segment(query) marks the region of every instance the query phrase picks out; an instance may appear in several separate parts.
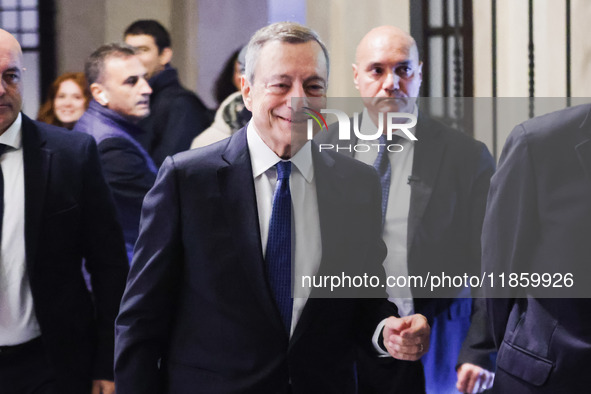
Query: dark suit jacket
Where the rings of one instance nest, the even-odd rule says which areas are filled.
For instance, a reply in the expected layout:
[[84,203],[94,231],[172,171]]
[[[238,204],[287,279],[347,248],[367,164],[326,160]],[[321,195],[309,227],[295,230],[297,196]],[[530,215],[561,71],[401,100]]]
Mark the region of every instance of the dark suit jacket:
[[[412,170],[411,193],[407,234],[407,258],[409,275],[420,275],[424,277],[444,271],[446,275],[480,274],[480,236],[490,178],[495,168],[494,160],[484,144],[429,117],[419,114],[417,126]],[[431,323],[435,317],[445,314],[448,319],[463,320],[464,329],[455,331],[457,335],[463,335],[470,323],[470,300],[458,300],[451,306],[461,289],[454,289],[434,295],[429,288],[413,290],[415,312],[424,314]],[[460,357],[462,362],[470,362],[490,369],[490,347],[482,346],[488,339],[483,333],[487,327],[482,322],[483,311],[479,309],[475,327],[469,331],[469,340],[465,342]],[[352,131],[352,141],[338,141],[338,124],[331,124],[327,132],[323,130],[314,139],[319,143],[339,144],[345,146],[359,143]],[[441,353],[440,362],[455,365],[456,361]],[[384,376],[390,387],[396,379],[390,372]],[[340,153],[353,156],[355,152],[341,149]],[[379,363],[401,363],[394,360],[378,360]],[[451,343],[462,341],[447,338]]]
[[489,272],[573,273],[574,286],[570,294],[587,298],[568,299],[560,298],[543,298],[564,292],[566,288],[529,288],[518,294],[519,298],[489,300],[488,304],[495,340],[498,347],[497,370],[493,392],[544,393],[567,393],[588,392],[591,385],[591,375],[585,370],[591,363],[591,310],[589,278],[589,263],[591,256],[591,133],[590,105],[582,105],[532,119],[516,127],[506,141],[497,172],[492,180],[482,238],[483,244],[483,269]]
[[[356,335],[363,330],[365,346],[371,346],[371,335],[382,318],[395,313],[384,299],[312,298],[308,300],[291,339],[284,328],[266,279],[250,158],[244,128],[228,139],[206,147],[178,154],[164,162],[154,187],[146,197],[142,215],[141,232],[116,328],[116,382],[119,394],[134,393],[210,393],[267,393],[286,392],[289,381],[293,393],[355,393],[353,341]],[[386,249],[380,239],[379,189],[374,169],[350,159],[314,153],[313,157],[320,215],[323,256],[318,275],[341,273],[383,275],[381,264]],[[316,288],[319,297],[331,295]]]
[[[122,232],[117,220],[112,198],[102,175],[96,146],[91,137],[33,121],[23,114],[22,133],[25,187],[25,235],[26,263],[37,319],[40,325],[43,340],[50,363],[56,375],[59,392],[77,394],[89,391],[91,379],[113,379],[113,325],[125,284],[127,265]],[[81,269],[83,257],[91,275],[93,294],[88,293]]]

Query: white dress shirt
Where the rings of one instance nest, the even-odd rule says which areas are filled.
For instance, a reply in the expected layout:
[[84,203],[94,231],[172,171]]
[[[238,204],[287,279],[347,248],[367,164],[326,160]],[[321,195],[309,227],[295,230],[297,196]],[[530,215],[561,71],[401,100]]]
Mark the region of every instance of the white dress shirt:
[[15,121],[0,137],[0,143],[10,146],[0,159],[4,182],[4,214],[2,224],[2,235],[0,251],[0,346],[17,345],[38,337],[41,333],[35,314],[32,294],[26,268],[25,249],[25,210],[24,171],[22,141],[22,118],[20,113]]
[[[408,217],[410,205],[411,189],[408,178],[412,173],[412,167],[414,155],[414,142],[399,130],[395,130],[393,134],[402,137],[397,143],[403,145],[403,150],[399,152],[388,152],[388,156],[391,166],[391,180],[384,228],[382,234],[388,250],[386,258],[383,264],[387,276],[408,276],[407,252],[407,241]],[[414,306],[410,289],[406,288],[393,287],[387,288],[390,301],[397,305],[400,316],[407,316],[414,313]],[[373,165],[377,157],[378,152],[377,147],[372,146],[372,149],[366,152],[355,152],[355,158],[369,165]],[[365,109],[361,120],[360,131],[365,134],[375,133],[377,129]],[[409,130],[414,133],[413,129]]]
[[[292,245],[292,260],[295,264],[292,268],[292,283],[301,283],[302,276],[314,276],[318,271],[322,256],[322,247],[317,196],[312,159],[311,142],[309,141],[291,158],[292,164],[292,169],[290,177],[290,190],[292,198],[292,239],[296,240]],[[254,125],[251,121],[247,128],[247,142],[251,160],[261,235],[262,250],[265,254],[272,211],[273,197],[277,180],[276,163],[282,160],[264,143],[257,132]],[[303,286],[292,286],[295,288],[290,335],[292,335],[310,294],[311,289]],[[375,330],[372,340],[373,345],[377,352],[384,356],[390,355],[383,351],[378,344],[378,338],[385,324],[383,320]]]
[[[303,275],[316,275],[319,267],[322,255],[322,248],[316,187],[312,162],[311,144],[309,140],[291,159],[292,169],[289,181],[292,200],[292,239],[297,240],[291,244],[294,265],[292,269],[292,277],[293,283],[300,283]],[[261,235],[262,250],[265,254],[272,211],[273,197],[277,180],[277,174],[275,164],[282,160],[262,140],[256,130],[254,125],[251,121],[247,128],[247,141],[251,159]],[[294,286],[297,292],[294,296],[291,330],[292,335],[296,325],[309,296],[310,289],[306,289],[301,286]]]

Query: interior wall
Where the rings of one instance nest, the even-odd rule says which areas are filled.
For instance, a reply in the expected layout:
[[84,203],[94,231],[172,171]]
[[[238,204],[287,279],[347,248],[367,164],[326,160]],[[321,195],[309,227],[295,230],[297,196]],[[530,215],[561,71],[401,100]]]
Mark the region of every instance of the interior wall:
[[307,25],[317,31],[327,45],[331,59],[331,64],[328,94],[335,97],[358,97],[359,95],[353,84],[352,65],[355,59],[356,46],[364,35],[373,28],[382,25],[394,25],[410,32],[410,0],[369,0],[362,2],[354,0],[307,0]]
[[591,19],[591,2],[587,0],[571,0],[571,7],[572,41],[571,45],[572,59],[571,69],[572,73],[572,97],[591,97],[591,40],[589,40],[589,22]]
[[171,13],[172,0],[148,0],[134,1],[106,0],[105,39],[106,42],[119,42],[123,39],[122,35],[126,27],[136,20],[141,19],[156,19],[169,30],[172,24]]
[[173,58],[172,63],[177,69],[181,83],[189,89],[195,90],[197,83],[198,66],[197,59],[198,37],[197,33],[198,19],[198,6],[195,1],[183,0],[171,0],[171,11],[172,25],[170,31],[173,49]]
[[[179,70],[183,85],[196,91],[210,107],[216,106],[211,92],[214,81],[227,58],[234,49],[246,43],[253,32],[277,18],[300,19],[305,15],[305,23],[317,31],[326,43],[331,56],[330,96],[358,96],[353,84],[351,64],[354,60],[356,45],[364,34],[372,28],[384,24],[394,24],[406,30],[410,29],[410,0],[369,0],[362,3],[355,0],[302,0],[300,5],[294,9],[294,1],[282,10],[280,0],[219,0],[215,2],[203,0],[86,0],[82,8],[76,0],[56,0],[57,54],[59,72],[82,70],[84,61],[91,51],[104,42],[120,39],[123,29],[132,21],[139,18],[157,18],[171,31],[174,51],[173,63]],[[524,97],[528,96],[527,0],[497,0],[497,96],[502,97]],[[534,21],[536,96],[564,96],[566,92],[565,72],[565,0],[537,0],[534,4]],[[588,39],[587,25],[591,15],[591,3],[587,0],[572,0],[572,95],[581,97],[588,96],[591,89],[591,43]],[[492,96],[491,13],[491,0],[473,0],[475,97],[488,97]],[[476,137],[491,144],[490,130],[475,130]],[[497,144],[502,147],[507,131],[499,133]]]
[[284,18],[302,22],[302,14],[307,19],[306,24],[315,29],[326,42],[330,52],[332,64],[330,82],[330,94],[337,96],[358,96],[353,86],[351,64],[354,60],[355,48],[362,36],[373,27],[385,24],[394,24],[406,30],[410,27],[409,0],[370,0],[362,3],[355,0],[306,0],[304,5],[294,9],[293,2],[283,10],[279,0],[220,0],[213,2],[206,0],[128,0],[124,2],[117,0],[86,0],[83,8],[77,0],[56,0],[57,17],[56,21],[57,31],[58,72],[82,70],[85,59],[96,48],[103,43],[121,40],[121,35],[126,26],[136,19],[151,18],[157,19],[171,31],[174,54],[173,63],[179,70],[181,80],[185,86],[196,91],[209,107],[215,106],[211,89],[221,68],[233,50],[246,43],[254,31],[277,18]]
[[191,85],[208,106],[214,108],[216,104],[212,94],[212,88],[217,77],[227,59],[235,49],[247,43],[251,35],[257,30],[267,24],[268,16],[267,0],[217,0],[213,2],[209,0],[193,0],[193,4],[196,4],[196,22],[189,26],[187,38],[193,41],[190,49],[191,53],[190,57],[187,61],[187,65],[190,69],[194,83]]
[[106,2],[103,0],[86,0],[81,8],[79,0],[55,0],[56,6],[56,34],[57,70],[58,74],[66,72],[83,71],[84,63],[86,59],[94,49],[104,43],[107,25],[102,21],[106,21]]
[[[534,74],[534,97],[566,97],[567,90],[566,71],[566,0],[536,0],[533,4]],[[497,0],[497,97],[529,97],[528,11],[528,0]],[[571,0],[571,88],[573,97],[589,97],[591,90],[591,43],[588,39],[588,22],[591,17],[591,3],[587,0]],[[474,18],[474,84],[476,97],[492,97],[492,25],[491,0],[473,0]],[[515,124],[528,118],[530,108],[526,100],[502,100],[499,104],[499,113],[504,115],[497,118],[497,157],[506,139]],[[492,118],[490,123],[479,121],[474,135],[491,147],[493,143]],[[544,104],[556,106],[557,100],[535,101],[534,115],[539,115],[549,111]],[[487,111],[490,112],[490,106],[482,105],[483,112],[476,114],[476,119],[482,120]],[[582,101],[573,99],[573,104]],[[563,106],[567,105],[566,98]]]
[[85,61],[92,51],[104,43],[122,41],[122,34],[125,28],[133,21],[139,19],[156,19],[169,29],[171,25],[171,0],[136,0],[123,2],[116,0],[85,0],[83,6],[76,0],[56,0],[56,33],[57,41],[56,46],[58,63],[57,68],[59,74],[68,71],[82,71]]
[[[535,97],[566,97],[566,0],[536,0],[533,4]],[[528,53],[528,0],[497,0],[497,97],[529,97]],[[588,39],[588,22],[591,17],[591,3],[587,0],[571,0],[571,77],[572,97],[588,97],[591,90],[591,43]],[[474,35],[475,97],[488,97],[492,95],[492,71],[491,0],[473,0],[474,16]]]

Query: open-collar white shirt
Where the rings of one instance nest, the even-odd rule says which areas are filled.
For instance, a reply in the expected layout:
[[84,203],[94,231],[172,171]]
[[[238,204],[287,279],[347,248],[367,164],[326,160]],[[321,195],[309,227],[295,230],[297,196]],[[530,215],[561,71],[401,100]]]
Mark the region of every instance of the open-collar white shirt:
[[0,158],[0,164],[2,171],[4,183],[4,213],[2,223],[2,236],[0,250],[0,346],[10,346],[24,343],[39,336],[41,332],[35,315],[33,299],[26,267],[25,244],[25,209],[24,170],[22,140],[22,116],[20,112],[15,122],[0,136],[0,143],[10,146]]

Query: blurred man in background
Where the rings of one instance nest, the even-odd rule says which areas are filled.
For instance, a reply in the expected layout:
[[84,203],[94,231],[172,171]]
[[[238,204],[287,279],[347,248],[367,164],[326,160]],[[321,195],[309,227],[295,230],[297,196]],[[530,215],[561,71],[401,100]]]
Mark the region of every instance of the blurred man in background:
[[210,125],[213,119],[213,113],[207,108],[196,94],[184,88],[179,82],[177,70],[170,65],[173,54],[170,36],[167,30],[158,22],[154,20],[138,20],[131,24],[124,32],[124,39],[127,44],[137,49],[139,58],[146,68],[148,81],[153,91],[150,104],[150,115],[140,121],[139,125],[146,133],[137,136],[138,140],[154,160],[155,164],[159,167],[167,156],[189,149],[193,139]]

